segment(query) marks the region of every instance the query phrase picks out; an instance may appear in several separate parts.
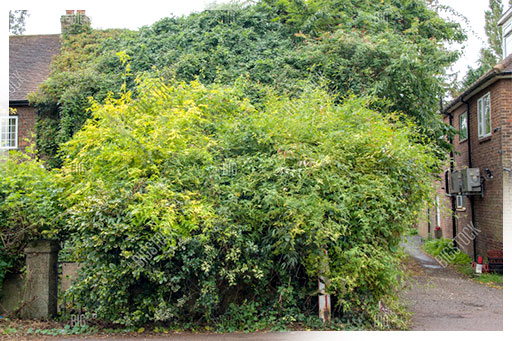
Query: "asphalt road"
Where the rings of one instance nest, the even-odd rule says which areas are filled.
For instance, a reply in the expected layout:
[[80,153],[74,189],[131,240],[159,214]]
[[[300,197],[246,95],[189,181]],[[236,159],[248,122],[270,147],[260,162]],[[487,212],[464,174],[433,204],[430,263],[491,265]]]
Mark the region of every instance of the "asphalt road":
[[420,238],[415,236],[403,245],[414,260],[411,271],[413,275],[408,288],[403,294],[408,303],[409,309],[413,314],[412,321],[412,330],[451,331],[503,330],[503,290],[483,285],[464,277],[451,268],[444,268],[434,259],[424,253],[420,247]]

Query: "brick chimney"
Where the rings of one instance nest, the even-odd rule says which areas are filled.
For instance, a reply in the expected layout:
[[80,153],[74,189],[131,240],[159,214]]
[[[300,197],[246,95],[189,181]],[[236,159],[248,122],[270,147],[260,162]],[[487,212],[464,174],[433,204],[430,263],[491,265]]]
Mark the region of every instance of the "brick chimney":
[[90,18],[85,15],[86,10],[76,10],[76,15],[74,10],[66,10],[66,14],[61,16],[61,34],[67,33],[70,27],[77,25],[90,26],[91,22]]

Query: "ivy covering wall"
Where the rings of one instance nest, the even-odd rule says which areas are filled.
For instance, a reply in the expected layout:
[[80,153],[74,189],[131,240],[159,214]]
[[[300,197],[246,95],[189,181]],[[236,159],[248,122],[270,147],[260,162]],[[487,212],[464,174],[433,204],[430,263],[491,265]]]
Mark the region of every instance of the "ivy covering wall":
[[[89,97],[102,102],[109,91],[118,91],[123,83],[121,64],[116,54],[122,50],[131,57],[132,75],[127,76],[127,87],[134,88],[133,75],[142,72],[189,81],[196,79],[205,84],[217,83],[231,84],[240,77],[271,86],[281,93],[293,96],[303,90],[301,80],[307,79],[314,84],[325,83],[338,99],[351,93],[358,95],[374,95],[382,100],[375,107],[382,112],[402,111],[422,127],[425,136],[444,144],[440,138],[450,132],[437,115],[439,99],[443,92],[443,76],[448,66],[456,60],[459,52],[447,50],[449,44],[462,41],[465,37],[458,25],[441,19],[435,10],[440,8],[421,0],[349,1],[340,2],[331,0],[309,2],[301,1],[267,0],[248,5],[237,5],[209,10],[187,16],[166,18],[136,32],[113,30],[77,30],[63,37],[62,53],[56,60],[50,77],[30,100],[41,114],[37,129],[38,149],[51,166],[59,166],[58,147],[80,129],[88,116]],[[248,95],[253,101],[260,95],[248,89]]]

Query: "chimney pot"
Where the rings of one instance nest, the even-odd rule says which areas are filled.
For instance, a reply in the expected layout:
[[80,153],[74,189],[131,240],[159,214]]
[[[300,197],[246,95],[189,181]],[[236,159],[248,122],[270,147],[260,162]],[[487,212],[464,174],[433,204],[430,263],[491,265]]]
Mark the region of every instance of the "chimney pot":
[[74,25],[77,25],[90,27],[91,23],[90,18],[85,15],[85,10],[77,10],[75,16],[75,10],[66,10],[66,15],[62,15],[60,20],[61,24],[61,33],[64,34],[68,32],[68,29]]

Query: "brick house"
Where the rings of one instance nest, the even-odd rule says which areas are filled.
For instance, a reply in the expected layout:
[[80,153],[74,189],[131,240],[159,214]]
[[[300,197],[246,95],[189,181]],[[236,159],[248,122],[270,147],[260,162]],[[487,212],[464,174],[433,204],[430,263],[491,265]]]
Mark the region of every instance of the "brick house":
[[[5,117],[0,117],[0,150],[25,149],[31,142],[31,138],[35,132],[35,127],[37,119],[36,109],[29,105],[27,95],[35,90],[49,75],[51,62],[54,56],[60,53],[61,43],[61,34],[50,34],[48,35],[22,35],[9,37],[9,107],[16,109],[16,114]],[[85,15],[85,10],[78,10],[76,14],[74,10],[67,10],[65,15],[61,16],[61,32],[65,32],[69,26],[76,23],[90,25],[90,18]]]
[[1,139],[1,146],[6,149],[24,149],[30,142],[28,141],[35,132],[36,116],[36,112],[34,108],[30,106],[27,97],[28,93],[35,91],[40,83],[44,81],[48,76],[52,57],[60,52],[60,34],[54,34],[50,35],[45,35],[9,36],[9,107],[16,109],[16,115],[12,115],[8,118],[2,118],[1,130],[2,134]]
[[[436,205],[425,213],[418,225],[419,234],[425,238],[439,225],[443,238],[454,238],[459,247],[469,255],[486,257],[489,250],[503,250],[503,228],[512,228],[512,39],[512,7],[504,15],[499,22],[503,30],[505,59],[481,77],[446,106],[442,111],[444,121],[460,132],[451,141],[455,151],[450,155],[451,162],[446,165],[445,172],[440,176],[436,198]],[[474,176],[480,178],[481,191],[466,192],[454,190],[456,179],[450,175],[468,168],[476,168],[480,172]]]

